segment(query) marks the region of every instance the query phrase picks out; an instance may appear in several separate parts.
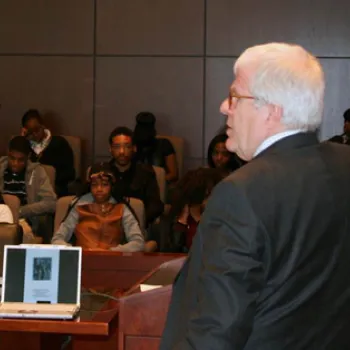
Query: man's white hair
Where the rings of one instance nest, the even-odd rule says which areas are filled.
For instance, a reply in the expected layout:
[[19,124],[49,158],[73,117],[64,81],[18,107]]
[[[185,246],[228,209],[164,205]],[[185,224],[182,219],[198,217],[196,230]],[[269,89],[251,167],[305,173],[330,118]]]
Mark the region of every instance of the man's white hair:
[[249,88],[251,93],[257,100],[257,105],[272,104],[282,107],[283,111],[282,123],[289,129],[300,129],[304,131],[314,131],[319,127],[322,121],[324,92],[325,86],[323,70],[317,58],[300,46],[283,43],[268,43],[270,44],[260,45],[249,48],[243,52],[236,62],[234,68],[235,75],[240,69],[253,69],[253,75],[249,83]]

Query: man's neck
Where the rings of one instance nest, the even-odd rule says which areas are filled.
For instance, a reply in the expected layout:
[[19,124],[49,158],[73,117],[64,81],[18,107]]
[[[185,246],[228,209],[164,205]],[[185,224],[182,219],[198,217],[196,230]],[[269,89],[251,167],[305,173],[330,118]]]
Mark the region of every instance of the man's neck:
[[131,163],[130,163],[126,165],[122,165],[118,164],[115,160],[114,164],[117,168],[119,171],[120,172],[124,172],[128,170],[131,167]]

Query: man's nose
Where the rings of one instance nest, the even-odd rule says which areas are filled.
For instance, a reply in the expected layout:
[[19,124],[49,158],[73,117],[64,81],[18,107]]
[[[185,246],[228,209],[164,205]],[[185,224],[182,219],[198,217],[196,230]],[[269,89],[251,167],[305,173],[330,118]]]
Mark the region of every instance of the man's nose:
[[229,107],[228,98],[224,99],[226,100],[223,100],[220,106],[220,113],[226,116],[227,116],[229,111]]

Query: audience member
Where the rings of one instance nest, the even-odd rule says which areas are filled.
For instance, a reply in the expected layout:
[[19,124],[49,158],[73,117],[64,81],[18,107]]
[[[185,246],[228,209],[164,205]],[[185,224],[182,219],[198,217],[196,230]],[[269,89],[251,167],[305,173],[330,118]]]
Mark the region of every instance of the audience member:
[[92,191],[79,198],[73,206],[65,220],[62,223],[52,239],[52,244],[68,244],[74,234],[76,240],[76,244],[86,249],[97,249],[130,252],[143,251],[144,247],[144,238],[137,220],[135,216],[125,203],[119,203],[111,196],[112,187],[115,182],[115,177],[109,165],[101,163],[91,167],[89,175],[90,189]]
[[163,217],[160,225],[161,235],[169,242],[166,251],[187,253],[191,247],[192,241],[194,237],[208,198],[216,184],[222,180],[224,173],[217,169],[207,168],[199,168],[197,169],[188,171],[176,185],[174,190],[174,194],[172,199],[170,212],[167,216]]
[[142,164],[136,163],[134,156],[136,148],[133,142],[133,133],[129,128],[123,127],[118,127],[111,132],[109,139],[110,151],[113,158],[110,162],[111,167],[115,175],[116,181],[113,187],[113,196],[118,199],[131,197],[139,199],[143,202],[145,209],[146,221],[147,225],[151,224],[154,220],[162,214],[164,209],[164,205],[160,198],[159,188],[155,173],[152,167],[146,164]]
[[156,120],[155,116],[149,112],[140,112],[136,117],[136,121],[137,123],[134,130],[134,142],[136,146],[136,161],[147,164],[164,168],[166,172],[166,180],[169,182],[175,182],[178,178],[178,169],[175,151],[170,141],[164,138],[156,138],[156,130],[155,126]]
[[10,194],[18,197],[20,201],[19,217],[24,220],[33,228],[34,233],[39,226],[38,219],[38,215],[53,213],[55,210],[56,200],[56,196],[46,173],[39,163],[34,163],[29,160],[31,151],[30,143],[24,136],[15,136],[9,143],[8,152],[8,156],[0,158],[0,192],[4,194]]
[[329,141],[343,144],[350,145],[350,109],[347,109],[344,113],[343,115],[344,119],[343,134],[339,135],[336,135],[329,139]]
[[22,118],[22,135],[28,138],[33,151],[31,154],[31,161],[36,162],[40,162],[41,164],[53,166],[56,171],[55,186],[55,190],[58,197],[64,196],[69,194],[68,187],[69,183],[75,180],[74,156],[71,147],[64,137],[51,134],[51,131],[44,126],[43,120],[39,112],[36,110],[31,109],[26,112]]
[[236,170],[244,164],[244,161],[239,158],[236,154],[228,151],[225,144],[228,137],[227,134],[219,134],[214,137],[209,144],[207,156],[208,166],[211,168],[216,168],[221,169],[223,173],[227,175]]

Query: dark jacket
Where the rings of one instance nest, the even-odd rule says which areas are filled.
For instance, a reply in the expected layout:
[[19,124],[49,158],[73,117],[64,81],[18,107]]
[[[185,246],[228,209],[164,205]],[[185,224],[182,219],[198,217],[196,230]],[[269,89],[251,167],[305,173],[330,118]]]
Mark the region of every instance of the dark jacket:
[[349,219],[350,207],[350,148],[342,145],[318,142],[315,133],[293,135],[279,141],[228,177],[215,188],[203,215],[188,258],[175,283],[167,321],[160,350],[341,350],[349,349],[350,331],[350,281],[349,277],[350,255],[350,223]]
[[68,188],[68,184],[73,181],[74,181],[75,177],[74,158],[73,152],[69,144],[66,139],[61,136],[52,136],[51,141],[41,154],[38,155],[32,152],[31,159],[32,162],[40,162],[41,164],[53,166],[56,171],[55,186],[55,190],[58,197],[64,196],[69,194]]
[[162,138],[155,138],[153,143],[147,147],[141,145],[137,145],[137,152],[135,156],[135,161],[145,164],[161,167],[167,170],[166,163],[166,158],[170,155],[176,153],[171,143],[168,139]]
[[128,170],[121,172],[118,169],[114,164],[114,160],[110,160],[110,164],[117,180],[112,191],[114,198],[118,199],[129,197],[140,199],[144,204],[147,224],[151,223],[163,213],[164,205],[160,198],[159,186],[158,185],[155,173],[152,167],[144,164],[138,164],[133,162]]

